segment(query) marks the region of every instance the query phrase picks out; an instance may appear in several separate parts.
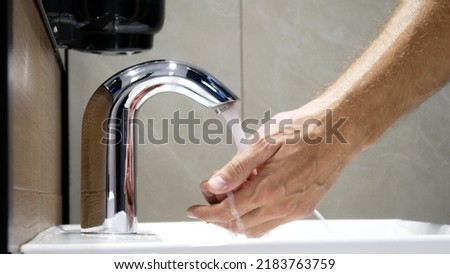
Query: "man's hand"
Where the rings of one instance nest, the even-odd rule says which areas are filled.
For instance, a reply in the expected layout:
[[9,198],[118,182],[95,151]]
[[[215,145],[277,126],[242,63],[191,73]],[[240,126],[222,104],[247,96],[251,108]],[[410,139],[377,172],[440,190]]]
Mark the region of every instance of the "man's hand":
[[[234,205],[244,227],[246,235],[252,237],[259,237],[279,225],[293,220],[311,215],[326,192],[333,186],[345,165],[352,159],[355,147],[348,144],[343,133],[339,136],[333,136],[339,128],[337,126],[344,128],[345,121],[344,117],[330,117],[333,111],[324,109],[312,102],[306,106],[300,109],[275,115],[269,122],[262,126],[255,136],[258,140],[244,151],[238,154],[224,167],[213,175],[209,180],[202,183],[200,188],[210,205],[198,205],[188,208],[188,215],[229,229],[235,232],[240,232],[231,204],[232,200],[227,197],[226,193],[232,191],[234,195]],[[335,127],[331,133],[326,131],[333,129],[326,123],[333,123]]]

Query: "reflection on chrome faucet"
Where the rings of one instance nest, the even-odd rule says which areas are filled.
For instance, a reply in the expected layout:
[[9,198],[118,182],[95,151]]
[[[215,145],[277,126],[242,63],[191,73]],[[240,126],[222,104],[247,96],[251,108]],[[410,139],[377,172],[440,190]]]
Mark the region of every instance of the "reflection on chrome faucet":
[[189,97],[201,104],[219,113],[227,109],[239,99],[234,94],[214,77],[200,69],[188,64],[169,60],[158,60],[135,65],[116,74],[99,87],[91,98],[85,110],[82,129],[82,177],[81,188],[82,232],[89,233],[137,233],[136,201],[135,186],[136,182],[135,173],[135,161],[133,128],[132,123],[138,109],[146,100],[155,95],[166,92],[175,92]]

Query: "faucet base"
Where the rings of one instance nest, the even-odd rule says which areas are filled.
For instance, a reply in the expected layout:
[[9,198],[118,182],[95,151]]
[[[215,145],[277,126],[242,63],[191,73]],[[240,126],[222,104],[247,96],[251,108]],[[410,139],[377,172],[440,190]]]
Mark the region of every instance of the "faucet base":
[[96,233],[117,234],[133,234],[137,233],[138,218],[134,217],[131,225],[129,225],[127,215],[124,211],[119,211],[114,217],[110,218],[106,218],[101,226],[86,228],[81,228],[81,233]]

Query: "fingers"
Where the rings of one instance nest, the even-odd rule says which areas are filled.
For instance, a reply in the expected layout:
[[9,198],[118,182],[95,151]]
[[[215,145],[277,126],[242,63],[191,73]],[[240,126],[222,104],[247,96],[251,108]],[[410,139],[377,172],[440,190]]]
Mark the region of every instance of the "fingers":
[[[272,187],[269,189],[265,186],[262,191],[257,188],[262,185],[261,180],[265,180],[264,176],[259,177],[257,176],[252,180],[246,182],[239,187],[239,189],[233,192],[233,199],[231,199],[225,194],[220,194],[225,196],[218,204],[216,198],[210,197],[206,199],[211,205],[195,205],[188,208],[187,213],[188,217],[199,219],[211,223],[228,223],[234,221],[239,216],[244,216],[250,212],[266,204],[268,200],[275,199],[282,194],[281,188]],[[208,192],[208,190],[202,190],[202,192]],[[216,197],[220,195],[212,195]]]
[[212,222],[215,224],[236,233],[241,233],[250,238],[256,238],[260,237],[279,226],[293,220],[307,217],[310,214],[301,215],[295,214],[295,207],[284,211],[286,204],[280,203],[261,207],[254,210],[237,219],[232,220],[228,222]]
[[211,223],[224,223],[233,221],[235,218],[230,210],[228,208],[230,207],[226,203],[227,199],[226,199],[220,203],[217,203],[209,205],[194,205],[188,208],[186,213],[189,218],[200,219],[206,222]]
[[224,223],[231,222],[237,218],[233,212],[232,208],[235,208],[239,215],[243,215],[254,209],[256,206],[249,202],[252,191],[239,191],[234,194],[234,205],[232,200],[228,198],[226,194],[221,194],[227,197],[218,203],[213,203],[209,205],[196,205],[192,206],[187,209],[187,215],[191,218],[201,219],[202,220],[211,223]]
[[208,181],[203,181],[200,185],[200,189],[204,197],[209,204],[215,204],[219,203],[227,197],[227,195],[225,194],[214,194],[210,191],[209,190],[207,185]]
[[247,237],[254,238],[258,238],[264,236],[265,234],[281,225],[291,221],[292,220],[287,220],[283,218],[278,218],[280,219],[276,219],[270,220],[257,226],[247,229],[246,232]]
[[[235,192],[234,201],[234,206],[238,214],[233,214],[232,207],[230,199],[226,198],[219,203],[207,206],[194,206],[188,209],[188,216],[194,217],[210,223],[213,223],[237,233],[242,233],[242,229],[238,225],[238,221],[245,227],[245,234],[249,237],[259,237],[283,223],[286,223],[295,219],[304,218],[312,214],[321,199],[328,189],[328,183],[320,184],[312,184],[304,191],[292,192],[286,193],[280,185],[269,183],[274,181],[267,174],[275,174],[269,170],[264,170],[251,181],[247,182],[240,190]],[[338,171],[336,171],[327,179],[334,181],[337,177]]]
[[[276,219],[272,219],[257,226],[249,228],[245,228],[245,235],[250,238],[258,238],[263,236],[272,230],[283,224],[284,224],[290,221],[283,218],[280,218]],[[239,233],[239,230],[237,228],[236,222],[232,222],[228,223],[214,223],[217,225],[224,228],[234,232],[235,233]]]
[[264,163],[274,155],[279,148],[279,144],[269,144],[263,139],[262,139],[243,152],[237,155],[221,169],[214,174],[208,181],[208,187],[209,191],[215,194],[222,194],[231,191],[235,189],[248,179],[254,170],[261,167]]

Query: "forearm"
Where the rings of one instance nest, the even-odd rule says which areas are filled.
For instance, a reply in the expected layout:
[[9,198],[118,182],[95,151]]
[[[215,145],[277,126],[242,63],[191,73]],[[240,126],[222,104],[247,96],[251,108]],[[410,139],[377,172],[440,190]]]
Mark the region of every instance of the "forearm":
[[402,2],[393,17],[379,36],[355,63],[323,94],[316,100],[320,103],[331,107],[338,116],[344,116],[348,118],[346,125],[343,129],[352,145],[363,149],[370,145],[391,125],[401,116],[416,107],[450,79],[450,1],[413,1]]

